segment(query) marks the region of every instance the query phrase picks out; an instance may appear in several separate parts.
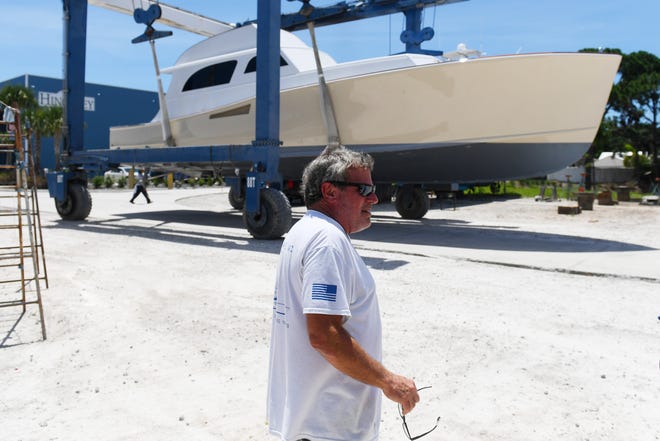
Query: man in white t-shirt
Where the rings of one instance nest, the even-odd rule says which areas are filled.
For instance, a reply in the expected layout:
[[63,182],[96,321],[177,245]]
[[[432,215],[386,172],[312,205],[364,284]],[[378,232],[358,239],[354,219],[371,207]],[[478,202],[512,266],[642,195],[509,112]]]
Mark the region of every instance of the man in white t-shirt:
[[381,363],[381,322],[374,281],[368,269],[351,244],[349,235],[369,228],[371,221],[371,207],[378,202],[371,176],[374,161],[370,156],[340,147],[327,147],[324,152],[307,166],[303,174],[302,189],[308,212],[287,234],[281,249],[274,299],[268,394],[268,418],[270,432],[286,441],[375,441],[378,437],[381,406],[381,390],[390,399],[401,405],[404,413],[409,412],[419,399],[414,380],[389,372]]

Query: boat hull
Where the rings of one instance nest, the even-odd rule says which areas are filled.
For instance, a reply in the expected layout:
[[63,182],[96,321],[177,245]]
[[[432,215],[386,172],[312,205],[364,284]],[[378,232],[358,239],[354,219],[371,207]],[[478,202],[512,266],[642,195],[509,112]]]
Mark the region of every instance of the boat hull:
[[[375,165],[373,176],[374,181],[384,183],[469,184],[521,179],[536,177],[543,177],[555,170],[561,169],[566,162],[572,163],[579,159],[589,147],[590,143],[563,143],[531,142],[521,143],[490,142],[454,145],[397,146],[357,146],[356,150],[367,152],[375,158]],[[297,148],[281,149],[280,162],[280,173],[288,179],[295,179],[306,164],[314,158],[323,148]]]
[[[597,132],[620,60],[618,56],[598,54],[555,53],[487,57],[457,62],[439,63],[345,78],[338,72],[328,73],[328,83],[342,143],[355,149],[368,152],[376,158],[374,179],[381,182],[473,183],[541,176],[569,165],[579,159],[590,146]],[[285,179],[299,179],[303,166],[321,151],[327,139],[318,86],[313,84],[281,91],[280,138],[283,143],[280,156],[280,171]],[[254,137],[255,101],[250,99],[210,111],[171,120],[172,133],[178,146],[250,144]],[[156,121],[146,125],[111,128],[111,148],[163,147],[160,123]]]

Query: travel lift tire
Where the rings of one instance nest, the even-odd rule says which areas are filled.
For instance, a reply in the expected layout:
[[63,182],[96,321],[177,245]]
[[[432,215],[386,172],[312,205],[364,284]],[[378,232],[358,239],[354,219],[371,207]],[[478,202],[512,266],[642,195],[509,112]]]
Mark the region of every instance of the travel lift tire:
[[63,220],[84,220],[90,213],[92,206],[92,198],[86,187],[83,183],[73,181],[68,183],[66,199],[62,202],[55,200],[56,209],[58,213]]
[[407,219],[421,219],[428,211],[430,207],[430,201],[427,194],[422,188],[409,185],[404,185],[396,192],[395,208],[402,218]]
[[244,209],[243,216],[244,224],[251,235],[256,239],[277,239],[283,236],[290,229],[292,216],[290,203],[287,197],[279,190],[272,188],[264,188],[260,190],[260,212],[255,214],[249,214]]
[[230,204],[234,209],[239,210],[243,210],[245,203],[245,184],[242,180],[240,187],[240,194],[237,194],[238,192],[234,190],[234,186],[231,186],[228,195],[228,199]]

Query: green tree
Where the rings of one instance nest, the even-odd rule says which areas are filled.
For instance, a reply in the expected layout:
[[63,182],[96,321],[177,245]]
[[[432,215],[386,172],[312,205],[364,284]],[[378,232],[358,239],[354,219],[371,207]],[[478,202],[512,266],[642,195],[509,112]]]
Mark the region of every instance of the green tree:
[[[624,54],[618,49],[606,49],[598,52],[617,53],[623,56],[620,66],[618,78],[613,87],[609,98],[604,118],[596,138],[585,159],[589,162],[603,151],[626,151],[632,146],[634,151],[643,151],[651,157],[653,176],[660,176],[660,165],[658,161],[658,113],[660,109],[660,58],[650,53],[643,51]],[[643,162],[636,161],[638,173],[643,174],[646,170]],[[596,52],[596,49],[583,49],[582,52]]]
[[59,158],[58,150],[59,148],[63,121],[62,112],[62,108],[57,105],[52,107],[38,107],[28,112],[28,117],[30,121],[30,129],[27,133],[33,138],[32,147],[32,159],[38,175],[43,175],[43,171],[41,168],[41,142],[44,137],[48,138],[52,136],[55,141],[55,157],[56,165]]
[[31,89],[24,86],[10,84],[5,86],[0,91],[0,101],[1,101],[10,106],[15,107],[22,111],[28,111],[38,107],[36,98]]
[[40,163],[42,144],[43,137],[54,137],[55,155],[56,164],[59,164],[59,155],[61,146],[63,125],[63,109],[59,106],[40,107],[31,89],[23,86],[13,85],[6,85],[0,92],[0,100],[21,110],[21,119],[24,132],[31,141],[33,161],[38,174],[42,174]]
[[614,87],[614,99],[612,103],[612,108],[618,115],[620,136],[628,140],[631,145],[638,150],[644,151],[651,156],[653,176],[660,176],[660,170],[658,162],[658,118],[660,95],[660,58],[647,52],[639,51],[624,56],[620,67],[621,78]]
[[63,108],[60,106],[51,106],[47,107],[42,107],[43,112],[40,112],[40,117],[44,119],[42,136],[47,137],[52,137],[54,141],[54,152],[56,168],[59,168],[60,162],[60,158],[62,137],[64,120],[63,115]]
[[50,106],[48,107],[39,107],[29,113],[31,128],[34,138],[33,158],[36,169],[40,175],[42,174],[40,158],[41,160],[42,140],[45,137],[54,137],[56,167],[59,163],[59,153],[61,140],[63,121],[63,109],[59,106]]
[[3,87],[0,91],[0,100],[6,105],[18,109],[21,113],[20,122],[21,120],[21,129],[22,133],[26,134],[26,128],[29,127],[29,113],[38,107],[36,99],[32,90],[24,86],[10,84]]
[[651,156],[655,178],[660,176],[660,169],[658,159],[658,116],[660,109],[660,58],[647,52],[637,52],[632,54],[623,74],[628,73],[632,78],[629,83],[633,103],[643,111],[640,118],[642,123],[639,132],[640,139],[646,143],[647,149]]

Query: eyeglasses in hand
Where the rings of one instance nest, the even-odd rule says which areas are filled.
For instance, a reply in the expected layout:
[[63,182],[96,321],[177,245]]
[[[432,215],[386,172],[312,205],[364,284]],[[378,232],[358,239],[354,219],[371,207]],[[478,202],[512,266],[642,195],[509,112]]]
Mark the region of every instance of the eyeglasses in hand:
[[[429,430],[419,435],[415,436],[411,436],[402,407],[399,403],[398,407],[399,413],[402,420],[402,425],[404,432],[406,436],[410,441],[414,441],[427,435],[436,429],[439,423],[441,417],[438,417],[434,426]],[[418,392],[427,389],[431,388],[433,386],[427,386],[418,389]]]

